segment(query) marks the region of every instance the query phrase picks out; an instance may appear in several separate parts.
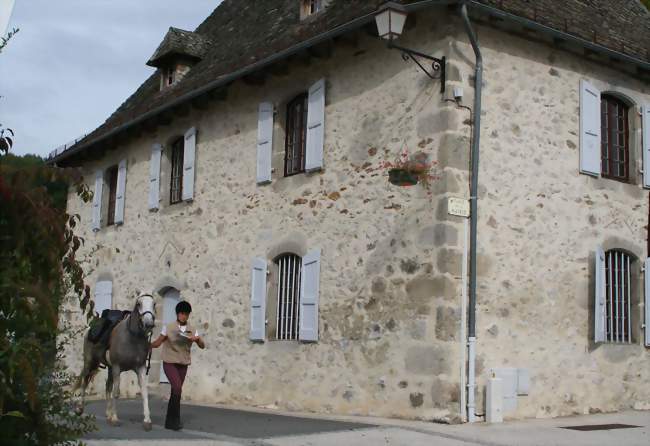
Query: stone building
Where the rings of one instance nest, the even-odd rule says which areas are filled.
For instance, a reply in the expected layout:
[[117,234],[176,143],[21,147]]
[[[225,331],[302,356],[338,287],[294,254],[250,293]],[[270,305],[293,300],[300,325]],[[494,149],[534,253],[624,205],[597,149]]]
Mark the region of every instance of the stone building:
[[[85,206],[71,192],[67,210],[82,215],[83,259],[97,307],[130,308],[139,292],[154,292],[158,300],[157,325],[174,317],[172,307],[180,297],[194,305],[193,322],[203,331],[208,350],[194,352],[184,398],[198,401],[331,413],[458,421],[480,419],[488,407],[514,418],[559,416],[629,408],[650,409],[650,357],[643,273],[647,255],[650,118],[650,15],[638,1],[559,0],[403,1],[391,14],[408,14],[402,34],[390,43],[422,54],[402,53],[379,36],[375,16],[383,1],[226,0],[193,32],[171,29],[148,63],[157,70],[105,123],[82,140],[50,155],[51,164],[80,167],[96,197]],[[385,162],[393,160],[406,148],[435,162],[430,186],[399,187],[390,183]],[[166,393],[156,350],[149,385]],[[503,396],[486,400],[486,386],[499,377]],[[80,345],[70,352],[70,366],[80,368]],[[133,396],[137,388],[125,374],[122,393]],[[424,55],[444,59],[441,73]],[[479,50],[484,69],[476,71]],[[470,33],[479,36],[475,52]],[[79,321],[72,306],[67,317]]]

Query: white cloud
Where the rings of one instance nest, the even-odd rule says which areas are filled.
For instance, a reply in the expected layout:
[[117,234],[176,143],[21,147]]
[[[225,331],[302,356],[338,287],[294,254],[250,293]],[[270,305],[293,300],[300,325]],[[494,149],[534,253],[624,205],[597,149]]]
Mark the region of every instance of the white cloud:
[[90,0],[17,0],[9,26],[21,29],[0,56],[0,123],[13,129],[16,134],[14,154],[34,153],[44,156],[56,147],[96,128],[154,71],[145,64],[171,26],[193,30],[217,7],[221,0]]

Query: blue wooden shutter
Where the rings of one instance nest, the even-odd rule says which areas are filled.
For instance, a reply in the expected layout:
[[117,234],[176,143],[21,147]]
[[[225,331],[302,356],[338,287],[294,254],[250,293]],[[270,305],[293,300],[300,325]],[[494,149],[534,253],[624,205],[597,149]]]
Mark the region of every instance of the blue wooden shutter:
[[192,201],[194,197],[195,167],[196,135],[196,128],[192,127],[185,133],[184,142],[184,163],[182,193],[182,201]]
[[103,310],[112,308],[112,282],[109,280],[105,281],[98,281],[95,286],[94,301],[94,311],[98,313],[100,317]]
[[582,79],[580,82],[580,172],[595,176],[600,176],[601,172],[601,102],[600,91],[588,82]]
[[642,108],[642,126],[643,138],[642,136],[643,144],[643,184],[644,188],[650,188],[650,103]]
[[645,346],[650,348],[650,258],[646,258],[645,263],[644,283],[645,299],[645,318],[644,322],[645,326]]
[[126,159],[119,161],[118,170],[117,185],[116,194],[115,217],[115,224],[120,225],[124,223],[125,201],[126,174],[127,172],[127,160]]
[[595,255],[595,272],[594,307],[594,341],[597,343],[606,341],[606,293],[605,260],[605,252],[601,247],[597,247]]
[[150,211],[158,210],[160,197],[160,172],[162,149],[162,144],[153,144],[151,151],[150,170],[149,180],[150,180],[148,206]]
[[102,203],[103,185],[104,181],[103,176],[104,175],[103,170],[98,170],[95,174],[95,187],[93,196],[92,213],[92,228],[95,232],[101,230]]
[[302,260],[300,292],[299,336],[299,340],[307,342],[314,342],[318,340],[319,314],[319,292],[320,270],[320,263],[321,251],[318,249],[308,253]]
[[273,117],[274,108],[272,103],[264,102],[259,105],[258,114],[258,129],[257,152],[257,174],[256,178],[258,184],[263,184],[271,182],[271,174],[273,127]]
[[251,302],[251,316],[250,339],[254,341],[264,341],[266,328],[266,296],[267,286],[266,282],[267,270],[267,262],[263,259],[255,258],[253,262],[252,269]]
[[309,90],[307,127],[305,170],[308,172],[322,169],[323,163],[324,130],[325,120],[325,80],[321,79],[312,86]]

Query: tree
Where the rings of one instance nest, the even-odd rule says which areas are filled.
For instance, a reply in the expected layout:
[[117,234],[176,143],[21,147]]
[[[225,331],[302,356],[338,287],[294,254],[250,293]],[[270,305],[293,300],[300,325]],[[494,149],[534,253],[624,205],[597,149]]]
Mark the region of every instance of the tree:
[[[94,419],[88,415],[75,415],[69,384],[73,381],[62,363],[63,347],[75,333],[60,318],[62,306],[70,299],[76,299],[87,319],[92,318],[93,310],[89,287],[84,284],[82,268],[74,256],[84,241],[73,233],[80,216],[67,214],[65,208],[51,191],[71,187],[84,202],[91,200],[91,194],[77,171],[69,169],[57,169],[30,157],[15,157],[7,154],[13,144],[13,131],[0,127],[0,435],[3,445],[50,445],[74,441],[86,432],[94,429]],[[5,46],[7,39],[3,38],[0,44],[0,50]]]

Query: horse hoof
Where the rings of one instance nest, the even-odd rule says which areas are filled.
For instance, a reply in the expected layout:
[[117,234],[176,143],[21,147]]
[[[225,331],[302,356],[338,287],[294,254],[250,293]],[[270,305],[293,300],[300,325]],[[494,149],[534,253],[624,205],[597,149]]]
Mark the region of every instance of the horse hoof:
[[152,423],[150,422],[143,422],[143,427],[146,432],[147,430],[147,432],[152,430]]
[[122,426],[121,425],[122,423],[117,419],[109,419],[108,422],[111,426],[116,427]]

